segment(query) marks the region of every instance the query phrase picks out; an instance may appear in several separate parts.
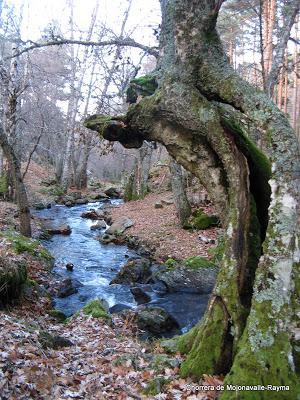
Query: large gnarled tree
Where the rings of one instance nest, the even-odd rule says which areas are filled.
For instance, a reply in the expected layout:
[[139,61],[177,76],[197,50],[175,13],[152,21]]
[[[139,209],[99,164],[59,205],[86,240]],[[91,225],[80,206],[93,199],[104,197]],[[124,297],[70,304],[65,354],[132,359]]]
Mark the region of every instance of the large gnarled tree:
[[[296,399],[300,392],[296,362],[299,357],[294,336],[299,327],[300,307],[299,297],[300,281],[298,210],[300,189],[299,181],[300,165],[299,151],[294,134],[285,117],[264,94],[256,90],[235,73],[229,64],[216,30],[218,12],[223,1],[209,0],[161,0],[162,25],[158,66],[155,72],[158,87],[154,94],[131,106],[126,116],[112,118],[92,117],[87,122],[87,126],[102,133],[106,139],[119,141],[126,147],[140,147],[144,140],[162,142],[175,160],[200,179],[212,198],[225,228],[225,250],[218,278],[205,315],[199,324],[178,340],[179,348],[188,354],[182,366],[182,374],[200,376],[204,373],[227,374],[226,382],[241,385],[263,384],[290,385],[290,392],[272,392],[272,399]],[[222,393],[221,399],[270,399],[270,392],[227,392]],[[264,136],[267,147],[264,154],[257,148],[248,126],[255,127]]]

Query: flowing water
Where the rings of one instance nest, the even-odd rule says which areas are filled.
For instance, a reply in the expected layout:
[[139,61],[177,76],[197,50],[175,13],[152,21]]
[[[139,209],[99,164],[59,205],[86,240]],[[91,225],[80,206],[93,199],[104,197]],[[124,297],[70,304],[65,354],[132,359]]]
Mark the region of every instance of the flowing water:
[[[68,224],[72,230],[71,236],[55,235],[49,240],[43,242],[55,259],[55,266],[52,271],[62,279],[67,278],[77,279],[82,285],[76,293],[64,298],[54,298],[55,308],[64,312],[67,316],[71,315],[92,299],[98,297],[106,300],[111,308],[114,304],[124,304],[132,308],[137,307],[128,285],[108,285],[118,271],[127,261],[129,257],[136,257],[136,253],[125,245],[102,244],[96,239],[101,231],[89,229],[95,222],[81,217],[81,213],[92,208],[101,208],[106,203],[100,202],[76,206],[69,208],[65,206],[56,205],[49,209],[34,212],[38,217],[51,220],[53,224],[58,225]],[[171,293],[159,294],[151,290],[151,286],[147,284],[147,291],[151,298],[151,304],[165,308],[178,322],[182,332],[184,332],[197,323],[204,313],[208,300],[208,295],[181,293]],[[73,271],[67,271],[65,265],[71,262],[74,266]],[[119,204],[123,200],[110,200],[112,205]]]

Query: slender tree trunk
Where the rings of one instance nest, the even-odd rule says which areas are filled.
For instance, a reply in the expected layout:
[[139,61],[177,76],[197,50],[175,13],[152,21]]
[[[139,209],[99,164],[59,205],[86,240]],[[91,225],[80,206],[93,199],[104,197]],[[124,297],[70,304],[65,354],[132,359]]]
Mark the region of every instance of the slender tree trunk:
[[169,165],[171,176],[171,182],[174,199],[178,218],[181,226],[184,226],[187,222],[191,214],[191,207],[187,198],[183,175],[182,172],[182,168],[171,156]]
[[283,103],[283,96],[284,78],[284,69],[282,69],[280,75],[278,84],[277,89],[277,105],[279,109],[282,109]]
[[278,42],[274,48],[271,65],[267,75],[265,91],[271,99],[278,80],[279,74],[283,66],[284,62],[285,52],[290,36],[291,30],[295,22],[296,17],[299,13],[300,7],[300,0],[290,0],[288,4],[284,8],[284,23],[282,27],[277,34]]
[[[88,181],[87,172],[89,156],[92,149],[93,137],[89,134],[91,133],[86,131],[82,133],[83,135],[82,152],[83,154],[81,158],[77,157],[76,167],[74,170],[75,184],[78,189],[82,189],[87,187]],[[89,82],[88,91],[85,103],[85,106],[83,114],[83,118],[86,118],[88,114],[88,111],[91,98],[94,79],[95,70],[96,66],[96,58],[93,64]]]
[[0,175],[2,175],[4,170],[4,156],[3,151],[4,150],[0,149]]
[[233,28],[230,29],[231,33],[231,34],[229,46],[229,53],[228,51],[229,61],[232,66],[234,63],[234,45],[235,39],[233,35]]
[[4,126],[0,126],[0,145],[8,164],[9,196],[9,200],[15,199],[19,209],[20,231],[24,236],[31,237],[31,226],[29,204],[21,170],[21,162],[17,154],[17,117],[19,97],[22,90],[18,81],[18,60],[16,56],[18,49],[14,43],[12,46],[12,57],[10,65],[10,69],[8,79],[6,83],[6,93],[4,105]]
[[295,20],[300,8],[300,0],[291,0],[289,4],[284,7],[284,23],[277,33],[278,41],[275,47],[273,46],[272,35],[274,25],[276,9],[276,0],[259,0],[259,8],[260,44],[261,62],[262,74],[263,88],[270,98],[272,98],[284,61],[285,52],[290,35],[291,30],[294,24]]
[[57,182],[61,182],[62,181],[63,167],[64,163],[63,158],[63,156],[59,157],[56,157],[55,160],[55,178]]
[[153,149],[152,145],[148,143],[145,143],[143,147],[140,149],[139,154],[139,161],[140,177],[139,194],[141,197],[145,197],[145,195],[149,192],[149,188],[148,184],[151,165],[151,161],[152,157]]
[[139,150],[135,162],[133,170],[130,175],[126,184],[124,197],[126,201],[141,199],[145,197],[149,190],[148,183],[149,176],[151,164],[152,151],[152,147],[149,143],[145,143]]
[[[16,150],[17,139],[16,135],[17,121],[17,107],[19,94],[18,93],[20,88],[17,81],[18,79],[18,60],[15,55],[18,49],[15,43],[13,43],[11,48],[11,52],[12,58],[10,63],[9,72],[6,80],[4,85],[5,93],[3,105],[4,114],[3,115],[4,130],[9,142],[14,144]],[[15,198],[15,190],[13,174],[13,165],[10,165],[12,159],[7,159],[8,166],[7,170],[8,186],[9,184],[8,199],[12,202]]]
[[[299,61],[298,49],[298,45],[296,42],[294,45],[294,53],[293,60],[294,64],[293,81],[293,97],[292,118],[292,125],[296,132],[297,123],[298,109],[299,95],[298,97],[299,86],[299,82],[298,73],[299,69],[298,65]],[[295,39],[298,40],[298,18],[297,16],[295,27]]]
[[20,230],[21,234],[30,238],[31,234],[30,213],[28,200],[25,186],[22,178],[21,167],[20,163],[15,154],[12,146],[9,144],[8,139],[5,134],[2,127],[0,127],[0,144],[2,148],[4,154],[8,161],[10,166],[16,192],[16,198],[19,210]]
[[266,31],[266,26],[264,23],[265,19],[266,21],[268,20],[265,15],[267,8],[264,4],[264,0],[259,0],[259,25],[260,47],[260,59],[262,75],[262,83],[264,91],[266,92],[267,84],[266,79],[267,81],[267,74],[265,62],[265,41],[266,35],[267,29]]
[[[67,122],[67,141],[64,162],[61,180],[63,186],[66,190],[70,185],[74,183],[75,177],[74,165],[75,161],[74,159],[75,145],[75,128],[82,88],[87,68],[87,62],[89,51],[86,47],[82,63],[81,73],[78,79],[78,84],[76,75],[77,71],[78,54],[75,56],[74,46],[71,46],[70,50],[71,54],[72,72],[70,86],[70,97],[68,105]],[[98,4],[97,2],[91,18],[91,22],[87,36],[87,41],[90,40],[94,29],[98,10]],[[71,37],[73,40],[74,32],[74,26],[73,13],[74,11],[73,0],[70,0],[70,12],[71,10],[70,21]]]
[[89,156],[90,156],[91,146],[85,143],[84,145],[80,162],[76,170],[75,179],[75,184],[77,189],[82,189],[87,188],[88,180],[87,172]]
[[265,24],[264,33],[264,38],[265,50],[264,55],[265,59],[264,60],[265,70],[268,75],[272,67],[273,55],[273,31],[275,19],[276,1],[274,0],[264,0],[264,26]]
[[285,53],[284,66],[284,97],[283,110],[286,115],[287,115],[288,109],[287,110],[288,102],[288,95],[289,91],[288,78],[288,56],[287,49]]

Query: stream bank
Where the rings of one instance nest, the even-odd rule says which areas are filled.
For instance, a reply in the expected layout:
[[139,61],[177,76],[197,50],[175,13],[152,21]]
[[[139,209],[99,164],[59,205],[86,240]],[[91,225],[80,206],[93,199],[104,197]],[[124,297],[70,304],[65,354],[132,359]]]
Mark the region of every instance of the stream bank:
[[[107,244],[100,243],[98,239],[99,233],[104,232],[105,228],[98,230],[90,230],[95,221],[80,216],[91,209],[98,209],[103,210],[108,204],[107,200],[68,207],[61,205],[54,205],[53,207],[34,211],[35,216],[51,224],[69,226],[71,230],[70,235],[53,235],[50,240],[43,240],[44,246],[48,249],[55,259],[55,265],[52,271],[58,282],[70,279],[75,289],[68,295],[53,296],[54,307],[69,316],[75,313],[91,300],[95,298],[105,299],[111,311],[119,311],[123,308],[128,308],[139,311],[145,307],[159,307],[166,311],[177,323],[177,328],[170,331],[162,332],[163,336],[171,336],[177,333],[185,332],[198,322],[205,311],[209,296],[208,292],[203,294],[184,292],[171,293],[166,290],[157,290],[156,282],[144,282],[133,286],[138,287],[147,295],[146,305],[136,302],[131,290],[133,285],[125,284],[110,284],[124,265],[130,260],[139,259],[140,255],[134,250],[125,245]],[[109,204],[113,207],[119,205],[122,201],[118,199],[110,199]],[[67,264],[75,266],[70,270],[66,269]],[[157,268],[157,264],[153,263],[151,268]]]

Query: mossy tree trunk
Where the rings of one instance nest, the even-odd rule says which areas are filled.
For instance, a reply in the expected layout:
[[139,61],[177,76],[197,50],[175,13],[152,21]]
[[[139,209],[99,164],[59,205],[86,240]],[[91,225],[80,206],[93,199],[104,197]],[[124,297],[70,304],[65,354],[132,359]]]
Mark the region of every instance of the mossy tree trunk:
[[8,160],[13,181],[16,195],[16,199],[19,210],[20,231],[24,236],[31,237],[31,218],[28,198],[25,185],[23,181],[23,177],[21,171],[21,164],[16,155],[13,148],[8,141],[8,139],[1,126],[0,127],[0,145],[7,160]]
[[127,201],[141,199],[145,197],[149,191],[148,180],[149,182],[149,176],[151,165],[151,161],[153,149],[152,145],[149,143],[144,143],[142,147],[139,149],[138,154],[135,160],[134,166],[132,171],[128,178],[125,188],[124,198],[126,202]]
[[174,200],[177,215],[181,226],[185,226],[191,214],[191,207],[186,194],[186,189],[181,165],[179,165],[171,156],[169,166],[171,177],[171,182]]
[[[299,387],[294,365],[295,351],[292,346],[293,329],[299,324],[299,268],[299,227],[297,223],[300,191],[299,179],[300,161],[295,136],[285,117],[266,96],[241,79],[229,65],[215,28],[221,1],[209,0],[161,0],[162,12],[162,26],[160,44],[160,56],[156,73],[159,87],[154,94],[131,106],[126,116],[114,118],[106,122],[103,136],[107,139],[120,141],[125,147],[140,147],[144,140],[162,142],[174,159],[197,177],[206,188],[217,209],[225,229],[225,250],[219,275],[205,315],[200,324],[179,340],[179,347],[189,354],[182,366],[182,375],[197,375],[219,373],[227,374],[226,382],[240,385],[257,384],[290,385],[290,392],[272,392],[272,399],[289,399],[298,397]],[[223,392],[221,399],[269,399],[270,392],[248,392]],[[266,155],[261,152],[250,137],[252,129],[248,131],[242,121],[260,130],[267,147]],[[89,119],[88,127],[102,131],[97,120]]]

